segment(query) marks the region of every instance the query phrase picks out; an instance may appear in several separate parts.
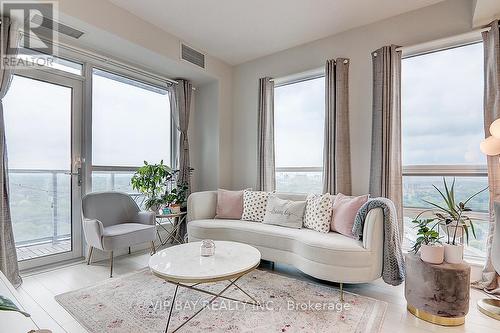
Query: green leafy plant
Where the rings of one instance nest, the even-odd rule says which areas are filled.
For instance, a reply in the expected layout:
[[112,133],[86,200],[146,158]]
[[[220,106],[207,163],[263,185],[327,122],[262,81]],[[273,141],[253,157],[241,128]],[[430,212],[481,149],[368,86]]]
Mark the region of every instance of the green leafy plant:
[[177,204],[182,206],[186,205],[188,190],[188,186],[185,184],[176,184],[176,179],[179,173],[179,170],[175,170],[164,164],[162,159],[159,164],[150,164],[146,161],[144,161],[144,166],[140,167],[131,179],[132,188],[140,192],[146,196],[145,205],[146,209],[157,208],[163,205]]
[[434,185],[433,186],[443,199],[445,204],[443,205],[425,200],[422,200],[436,209],[438,211],[430,210],[426,211],[433,211],[435,218],[433,219],[445,227],[450,227],[454,228],[453,235],[447,234],[447,243],[453,245],[457,245],[457,231],[460,227],[463,229],[467,245],[469,240],[469,227],[475,239],[476,237],[474,225],[471,218],[464,214],[472,210],[467,205],[472,199],[487,189],[487,187],[472,195],[462,202],[457,202],[455,198],[455,179],[454,177],[450,188],[448,185],[445,178],[443,176],[444,192]]
[[167,204],[166,198],[170,192],[170,187],[175,178],[174,178],[178,171],[171,168],[164,164],[163,160],[158,164],[148,164],[148,162],[144,161],[144,166],[140,167],[131,179],[132,188],[142,193],[146,196],[145,207],[149,209],[156,206]]
[[[436,222],[436,218],[420,219],[421,213],[411,222],[415,224],[415,228],[418,228],[417,236],[418,236],[412,248],[413,253],[417,253],[423,244],[432,246],[433,245],[441,244],[441,238],[438,231],[434,230],[440,221]],[[431,226],[428,226],[433,223],[435,223]]]
[[164,198],[165,203],[170,205],[171,204],[177,204],[182,206],[186,204],[188,186],[184,184],[179,184],[181,185],[178,185],[169,192]]
[[13,311],[18,312],[22,314],[27,317],[30,317],[30,314],[21,310],[9,299],[5,297],[0,295],[0,311]]

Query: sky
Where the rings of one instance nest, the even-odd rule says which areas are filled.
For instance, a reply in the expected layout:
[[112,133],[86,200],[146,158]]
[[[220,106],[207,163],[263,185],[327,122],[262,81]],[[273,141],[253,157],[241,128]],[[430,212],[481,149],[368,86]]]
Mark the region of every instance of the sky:
[[485,164],[486,159],[479,149],[480,141],[484,139],[483,120],[483,46],[482,43],[431,53],[426,55],[402,59],[402,117],[403,165],[462,164],[476,165]]
[[[169,164],[170,148],[170,109],[168,95],[130,85],[98,75],[93,75],[93,165],[141,166],[144,160],[157,163],[162,159]],[[17,76],[16,75],[4,100],[4,112],[9,165],[10,169],[22,169],[69,170],[71,163],[71,110],[72,92],[70,88]]]
[[324,78],[310,80],[275,88],[275,127],[276,167],[322,167],[324,129],[325,105],[325,91]]

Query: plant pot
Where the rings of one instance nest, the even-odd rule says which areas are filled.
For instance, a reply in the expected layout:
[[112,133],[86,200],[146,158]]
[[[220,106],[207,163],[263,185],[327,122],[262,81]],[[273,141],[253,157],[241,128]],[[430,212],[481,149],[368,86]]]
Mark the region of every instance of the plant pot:
[[420,248],[420,258],[425,262],[433,264],[440,264],[443,262],[444,256],[444,247],[440,245],[428,245],[422,244]]
[[178,204],[172,204],[169,206],[172,212],[172,214],[179,214],[181,211],[181,206]]
[[458,245],[454,245],[445,243],[447,244],[444,244],[444,258],[446,262],[453,264],[459,264],[463,262],[463,253],[464,249],[462,244]]
[[463,237],[464,231],[462,226],[460,225],[459,224],[458,229],[454,222],[453,222],[449,225],[447,225],[441,224],[441,229],[452,239],[455,234],[455,229],[457,229],[456,232],[456,239],[459,239]]

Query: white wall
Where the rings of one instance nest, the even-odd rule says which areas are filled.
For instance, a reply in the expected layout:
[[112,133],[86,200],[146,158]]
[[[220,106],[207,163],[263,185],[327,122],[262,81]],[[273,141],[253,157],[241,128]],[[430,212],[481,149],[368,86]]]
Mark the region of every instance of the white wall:
[[412,45],[465,32],[471,30],[472,14],[472,6],[470,0],[449,0],[438,4],[345,32],[236,66],[233,71],[233,136],[232,153],[233,161],[232,188],[256,187],[257,127],[258,79],[267,75],[277,78],[322,67],[327,59],[339,57],[350,58],[350,93],[351,159],[353,178],[353,192],[357,194],[366,193],[368,189],[371,140],[372,71],[371,52],[382,46],[390,44]]

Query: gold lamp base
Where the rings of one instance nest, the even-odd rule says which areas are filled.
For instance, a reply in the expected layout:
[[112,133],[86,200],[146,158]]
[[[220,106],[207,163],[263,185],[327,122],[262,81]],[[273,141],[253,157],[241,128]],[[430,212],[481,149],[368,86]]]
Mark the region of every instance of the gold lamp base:
[[465,317],[445,317],[434,315],[423,310],[417,309],[413,306],[408,304],[407,307],[408,311],[414,315],[418,318],[426,321],[431,323],[443,326],[457,326],[465,324]]
[[480,311],[484,314],[488,316],[497,320],[500,320],[500,300],[496,299],[486,298],[487,299],[482,299],[477,302],[477,306]]

